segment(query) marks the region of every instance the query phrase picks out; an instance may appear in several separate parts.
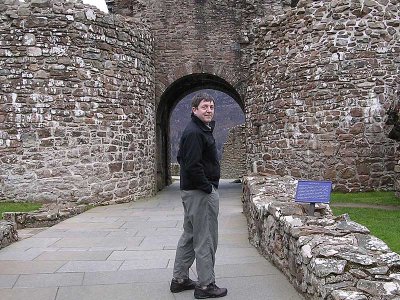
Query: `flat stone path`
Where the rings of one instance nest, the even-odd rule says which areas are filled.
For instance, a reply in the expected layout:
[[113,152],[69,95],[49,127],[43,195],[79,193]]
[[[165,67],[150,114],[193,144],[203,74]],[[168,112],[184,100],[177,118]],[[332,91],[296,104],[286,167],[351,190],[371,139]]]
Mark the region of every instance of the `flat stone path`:
[[[179,191],[178,181],[152,198],[132,203],[100,207],[97,207],[49,228],[19,230],[20,236],[27,237],[1,250],[0,251],[0,300],[117,300],[194,299],[192,290],[176,294],[170,293],[169,288],[176,245],[182,230],[183,211]],[[282,273],[261,256],[248,242],[246,219],[242,213],[241,198],[241,185],[228,180],[222,180],[220,190],[220,241],[216,259],[217,284],[228,288],[228,294],[224,299],[241,299],[295,300],[304,299],[295,290]],[[196,279],[196,272],[193,268],[191,278]]]

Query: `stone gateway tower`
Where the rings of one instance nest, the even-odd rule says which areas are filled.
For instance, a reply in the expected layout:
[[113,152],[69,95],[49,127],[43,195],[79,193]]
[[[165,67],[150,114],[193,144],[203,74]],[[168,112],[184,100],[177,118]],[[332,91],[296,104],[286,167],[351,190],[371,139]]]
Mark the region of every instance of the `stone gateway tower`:
[[158,187],[161,188],[170,183],[169,119],[172,111],[176,105],[185,95],[200,89],[214,89],[224,92],[232,97],[244,111],[245,83],[247,64],[242,64],[242,51],[249,43],[246,26],[257,16],[261,16],[266,13],[275,15],[275,10],[282,13],[282,3],[274,1],[234,1],[230,0],[216,1],[193,0],[189,1],[183,0],[141,0],[137,1],[123,0],[109,1],[112,12],[139,19],[148,24],[154,36],[154,61],[156,67],[155,78],[155,99],[157,110],[157,177]]
[[127,201],[152,194],[155,189],[155,146],[153,37],[145,25],[133,22],[116,15],[106,15],[94,9],[75,2],[46,0],[34,0],[23,3],[1,0],[0,6],[0,198],[15,200],[46,201],[75,201],[79,203]]
[[173,107],[185,94],[199,88],[215,88],[230,94],[246,112],[247,170],[269,174],[291,175],[297,178],[333,180],[336,190],[351,191],[393,188],[394,166],[397,161],[396,143],[387,138],[388,128],[384,126],[389,107],[397,103],[399,96],[399,0],[335,0],[313,1],[257,0],[253,1],[175,0],[115,0],[110,2],[115,13],[146,19],[155,37],[156,96],[157,116],[158,181],[160,185],[168,184],[168,118]]
[[0,0],[0,198],[37,201],[116,202],[149,196],[170,183],[169,121],[172,110],[185,95],[197,90],[209,88],[219,90],[233,97],[245,113],[246,165],[248,172],[288,175],[300,178],[333,180],[336,189],[349,191],[393,188],[394,166],[398,159],[395,143],[387,137],[388,128],[384,126],[387,110],[399,101],[400,29],[399,0],[325,0],[321,1],[257,0],[121,0],[107,1],[113,13],[105,14],[78,1],[40,0]]

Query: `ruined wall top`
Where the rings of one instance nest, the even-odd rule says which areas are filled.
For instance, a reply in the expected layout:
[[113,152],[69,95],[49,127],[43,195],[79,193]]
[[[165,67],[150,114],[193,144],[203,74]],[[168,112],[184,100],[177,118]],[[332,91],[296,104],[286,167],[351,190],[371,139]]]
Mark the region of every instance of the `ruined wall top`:
[[[69,0],[65,1],[57,0],[27,0],[23,1],[15,0],[0,0],[0,19],[3,21],[23,19],[35,14],[42,13],[51,18],[58,14],[63,14],[70,21],[73,15],[77,20],[94,21],[106,25],[114,25],[124,27],[128,26],[127,24],[135,24],[135,28],[142,27],[147,27],[146,23],[140,20],[127,16],[106,14],[98,9],[97,7],[85,4],[80,0]],[[57,27],[56,23],[46,25],[53,26]]]
[[[264,16],[266,12],[274,14],[280,14],[285,10],[290,8],[292,4],[293,0],[196,0],[192,3],[201,7],[207,7],[205,6],[214,7],[221,6],[227,8],[232,8],[236,9],[238,14],[241,14],[254,17],[260,17]],[[141,14],[145,11],[147,16],[150,16],[151,10],[154,11],[158,10],[162,7],[168,7],[175,9],[179,6],[188,2],[184,0],[162,0],[164,1],[156,0],[108,0],[108,6],[110,7],[112,12],[116,12],[123,15],[131,15],[132,13],[136,15]]]

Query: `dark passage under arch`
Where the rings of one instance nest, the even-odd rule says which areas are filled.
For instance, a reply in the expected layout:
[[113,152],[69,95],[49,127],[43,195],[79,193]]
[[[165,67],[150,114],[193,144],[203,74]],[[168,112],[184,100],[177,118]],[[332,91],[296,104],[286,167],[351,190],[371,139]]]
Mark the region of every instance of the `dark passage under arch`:
[[157,155],[157,189],[160,190],[171,183],[170,162],[170,146],[169,127],[171,113],[180,100],[187,95],[193,92],[204,89],[211,89],[220,91],[228,95],[234,99],[242,110],[244,113],[244,104],[242,99],[239,94],[233,86],[223,79],[215,75],[204,73],[198,73],[185,76],[172,83],[165,91],[161,97],[157,108],[156,119]]

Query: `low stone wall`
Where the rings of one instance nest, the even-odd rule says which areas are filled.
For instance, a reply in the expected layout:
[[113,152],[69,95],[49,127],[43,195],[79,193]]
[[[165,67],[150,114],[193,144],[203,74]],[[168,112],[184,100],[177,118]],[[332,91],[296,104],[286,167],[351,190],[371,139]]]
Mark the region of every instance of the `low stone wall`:
[[66,203],[62,204],[46,204],[41,208],[35,211],[31,212],[7,212],[3,213],[3,219],[13,223],[16,227],[16,229],[28,228],[49,227],[54,225],[64,220],[79,214],[87,210],[92,206],[88,205],[75,205],[72,203]]
[[333,216],[328,205],[317,205],[315,217],[308,216],[306,212],[306,206],[294,202],[294,194],[297,181],[292,177],[269,176],[265,177],[245,177],[243,200],[244,212],[248,221],[250,241],[259,251],[263,255],[275,264],[289,279],[296,289],[302,292],[307,299],[326,299],[331,300],[350,299],[367,300],[400,299],[400,255],[391,251],[386,244],[377,238],[369,234],[369,230],[363,226],[350,220],[347,215]]
[[16,229],[16,224],[13,223],[9,221],[6,221],[0,220],[0,249],[1,249],[18,240],[18,234]]

